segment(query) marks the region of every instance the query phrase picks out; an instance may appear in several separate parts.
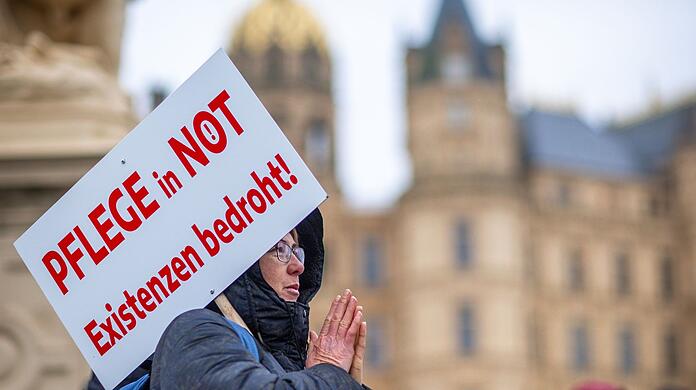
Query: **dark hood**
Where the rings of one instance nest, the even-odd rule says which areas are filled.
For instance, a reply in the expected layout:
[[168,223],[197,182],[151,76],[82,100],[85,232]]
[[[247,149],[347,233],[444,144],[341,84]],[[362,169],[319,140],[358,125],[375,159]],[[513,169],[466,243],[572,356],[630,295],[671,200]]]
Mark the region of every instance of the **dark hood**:
[[[223,292],[225,294],[252,332],[262,343],[267,351],[273,355],[287,371],[295,371],[303,369],[306,358],[307,343],[309,328],[309,303],[318,291],[321,285],[324,258],[323,235],[323,220],[318,208],[297,225],[299,245],[305,249],[305,270],[300,276],[300,295],[297,302],[288,302],[280,298],[262,277],[258,261],[254,264]],[[218,312],[216,305],[211,303],[208,307]]]

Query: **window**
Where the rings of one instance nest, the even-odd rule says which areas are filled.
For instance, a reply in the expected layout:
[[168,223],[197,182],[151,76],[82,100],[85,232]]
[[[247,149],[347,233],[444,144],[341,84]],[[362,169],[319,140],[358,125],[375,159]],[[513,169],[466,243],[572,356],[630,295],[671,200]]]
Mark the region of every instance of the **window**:
[[445,81],[449,84],[458,84],[470,79],[472,72],[472,67],[466,56],[462,53],[449,53],[443,58],[441,72]]
[[273,85],[282,83],[284,79],[284,57],[282,49],[276,45],[272,45],[268,50],[266,54],[266,78],[269,83]]
[[673,329],[669,329],[664,336],[663,345],[664,367],[665,373],[670,375],[674,375],[678,373],[679,369],[679,365],[678,342],[676,333]]
[[447,124],[450,129],[460,130],[467,127],[470,117],[470,112],[468,107],[466,103],[462,101],[452,101],[448,103],[447,110]]
[[671,301],[673,297],[675,288],[674,285],[674,263],[672,259],[669,255],[665,255],[661,261],[660,266],[660,281],[661,291],[662,297],[664,301]]
[[469,267],[472,261],[471,246],[471,241],[469,224],[465,221],[460,221],[456,224],[454,233],[455,237],[455,251],[457,263],[463,267]]
[[582,256],[582,253],[580,249],[574,249],[569,253],[568,266],[568,279],[569,287],[570,291],[575,292],[582,292],[585,288],[585,275],[584,264]]
[[619,358],[621,370],[625,374],[631,374],[636,371],[637,363],[637,356],[635,336],[633,330],[629,327],[624,327],[619,333],[618,337],[619,345],[619,351],[620,355]]
[[386,335],[384,331],[384,324],[381,318],[372,316],[369,320],[365,355],[367,364],[373,367],[382,367],[386,364],[385,357],[385,339]]
[[585,325],[575,325],[571,332],[571,342],[572,354],[571,359],[572,357],[571,367],[577,372],[583,372],[588,370],[590,365],[590,351],[588,330]]
[[330,143],[325,121],[320,119],[312,121],[306,136],[305,143],[305,149],[308,162],[316,167],[325,167],[329,161],[330,157]]
[[303,78],[307,84],[314,86],[318,85],[321,79],[321,60],[320,55],[317,49],[313,44],[304,50],[302,57],[303,74]]
[[475,318],[474,311],[471,305],[466,304],[460,308],[458,315],[458,344],[460,353],[465,356],[471,356],[475,354],[477,345],[476,339]]
[[362,245],[363,273],[364,280],[366,285],[372,287],[376,287],[381,284],[383,277],[383,268],[382,270],[383,260],[382,245],[375,235],[369,235],[363,240]]
[[616,263],[616,284],[617,294],[620,296],[625,296],[630,294],[631,288],[631,282],[630,265],[628,255],[622,252],[617,255],[615,259]]

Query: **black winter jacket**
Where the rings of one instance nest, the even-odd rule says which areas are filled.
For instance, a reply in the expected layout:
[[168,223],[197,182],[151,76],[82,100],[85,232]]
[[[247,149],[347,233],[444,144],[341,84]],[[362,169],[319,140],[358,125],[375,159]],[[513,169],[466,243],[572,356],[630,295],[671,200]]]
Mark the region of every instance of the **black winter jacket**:
[[341,368],[328,364],[322,364],[304,370],[307,351],[307,342],[309,327],[309,302],[320,288],[324,262],[323,233],[323,221],[319,211],[315,210],[297,226],[299,243],[305,250],[305,269],[300,278],[300,295],[297,302],[286,302],[263,280],[258,261],[223,292],[239,313],[260,345],[261,358],[259,363],[250,354],[219,312],[214,303],[203,309],[189,311],[176,318],[164,332],[154,354],[150,386],[152,390],[179,389],[263,389],[361,389],[360,385]]
[[[187,389],[363,389],[344,369],[328,364],[321,364],[304,370],[309,328],[309,303],[321,286],[324,256],[323,239],[323,220],[317,208],[296,227],[300,245],[305,249],[305,270],[300,277],[300,295],[297,302],[287,302],[281,299],[262,277],[258,262],[254,264],[223,292],[226,295],[252,332],[260,348],[260,363],[249,353],[213,303],[202,309],[192,310],[178,316],[165,331],[160,340],[152,359],[147,361],[123,383],[130,383],[132,377],[137,379],[144,370],[151,370],[150,388],[154,390]],[[98,383],[93,376],[89,389],[98,389],[92,386]]]
[[342,368],[328,364],[321,364],[308,369],[291,372],[284,369],[271,353],[260,351],[260,362],[256,361],[229,326],[221,315],[207,309],[199,309],[187,312],[178,317],[165,332],[155,352],[150,386],[152,390],[177,389],[317,389],[358,389],[362,388]]

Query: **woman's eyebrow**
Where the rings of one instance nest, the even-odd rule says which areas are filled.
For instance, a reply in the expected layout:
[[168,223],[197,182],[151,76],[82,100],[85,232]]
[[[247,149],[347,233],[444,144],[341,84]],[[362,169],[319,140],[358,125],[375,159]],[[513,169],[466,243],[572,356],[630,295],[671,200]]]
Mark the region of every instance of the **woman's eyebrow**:
[[292,248],[292,247],[297,246],[298,246],[296,242],[295,244],[294,240],[293,243],[291,243],[283,239],[279,240],[283,242],[286,244]]

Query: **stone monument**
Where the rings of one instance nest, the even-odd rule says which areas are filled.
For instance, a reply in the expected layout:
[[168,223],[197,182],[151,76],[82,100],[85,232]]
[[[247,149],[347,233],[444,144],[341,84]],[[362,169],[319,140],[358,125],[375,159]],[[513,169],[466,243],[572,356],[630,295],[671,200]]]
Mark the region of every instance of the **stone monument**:
[[125,4],[123,0],[0,0],[0,293],[4,297],[0,302],[0,388],[18,389],[82,388],[90,372],[84,360],[12,246],[13,241],[131,129],[137,122],[128,97],[118,85],[117,75]]

